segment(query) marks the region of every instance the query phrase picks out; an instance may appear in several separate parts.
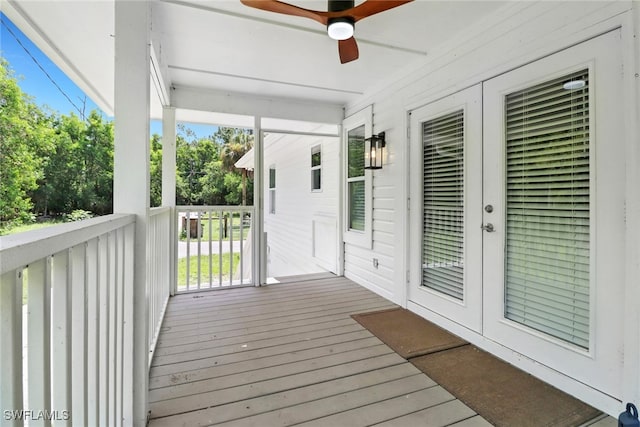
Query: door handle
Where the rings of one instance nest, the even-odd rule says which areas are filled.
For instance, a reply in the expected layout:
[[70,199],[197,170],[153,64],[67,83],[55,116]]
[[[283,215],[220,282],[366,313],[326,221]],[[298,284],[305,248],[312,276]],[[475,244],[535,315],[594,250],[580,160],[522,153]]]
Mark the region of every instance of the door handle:
[[488,224],[483,224],[481,225],[481,229],[488,232],[494,232],[495,230],[495,229],[492,223],[486,223]]

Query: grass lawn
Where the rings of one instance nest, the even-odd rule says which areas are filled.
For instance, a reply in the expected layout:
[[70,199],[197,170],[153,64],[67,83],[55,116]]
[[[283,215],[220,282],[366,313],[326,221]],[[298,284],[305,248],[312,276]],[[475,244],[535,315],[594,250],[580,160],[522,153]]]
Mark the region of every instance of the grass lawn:
[[[220,231],[221,225],[221,221],[217,215],[212,215],[211,220],[211,224],[209,224],[209,218],[207,215],[203,215],[200,220],[202,229],[202,234],[201,241],[209,241],[210,237],[212,241],[218,241],[221,235]],[[239,214],[234,214],[233,219],[232,236],[234,241],[240,240],[241,233],[240,235],[241,222]],[[250,227],[248,221],[246,221],[242,228],[243,239],[246,239],[249,233]],[[187,241],[186,233],[181,233],[180,238],[181,241]],[[226,237],[222,236],[222,240],[226,241],[229,240],[229,232]],[[228,219],[227,227],[231,227],[231,220]],[[198,217],[192,213],[191,220]],[[192,236],[191,241],[195,241],[198,239]],[[222,226],[224,229],[224,218],[222,221]],[[180,224],[181,229],[182,231],[182,224]]]
[[[210,259],[212,266],[211,274],[213,283],[217,283],[219,279],[220,267],[220,255],[214,254],[212,255],[204,255],[200,257],[201,261],[200,266],[200,282],[208,286],[209,280],[209,271]],[[198,275],[198,257],[189,257],[189,283],[190,287],[197,287]],[[178,287],[186,287],[187,262],[187,258],[182,258],[178,260]],[[229,281],[231,276],[230,271],[230,253],[224,253],[222,256],[222,282]],[[234,253],[233,258],[233,270],[236,271],[239,265],[240,253]]]
[[63,219],[51,219],[45,221],[28,224],[25,224],[9,228],[0,228],[0,236],[19,233],[34,230],[52,226],[64,223]]

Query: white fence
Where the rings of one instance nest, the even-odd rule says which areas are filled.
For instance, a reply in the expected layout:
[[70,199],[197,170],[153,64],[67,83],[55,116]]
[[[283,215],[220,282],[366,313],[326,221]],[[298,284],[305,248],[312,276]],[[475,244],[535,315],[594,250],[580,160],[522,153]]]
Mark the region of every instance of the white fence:
[[253,207],[241,206],[177,206],[176,258],[177,280],[176,292],[184,292],[211,289],[219,289],[247,285],[252,285],[252,258],[251,253]]
[[121,425],[123,419],[132,419],[132,329],[124,326],[133,324],[133,259],[135,215],[110,215],[104,217],[3,237],[0,253],[0,400],[4,425],[23,425],[23,420],[32,425],[49,425],[48,418],[57,425],[84,425]]

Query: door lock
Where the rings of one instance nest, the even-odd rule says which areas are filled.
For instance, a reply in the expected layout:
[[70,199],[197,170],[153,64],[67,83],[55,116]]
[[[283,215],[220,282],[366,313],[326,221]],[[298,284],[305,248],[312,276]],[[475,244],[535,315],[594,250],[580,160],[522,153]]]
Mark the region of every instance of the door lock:
[[484,210],[488,213],[492,213],[494,209],[492,205],[491,204],[487,204],[484,208]]
[[481,229],[488,232],[493,232],[495,231],[494,226],[492,223],[486,223],[488,224],[483,224],[481,225]]

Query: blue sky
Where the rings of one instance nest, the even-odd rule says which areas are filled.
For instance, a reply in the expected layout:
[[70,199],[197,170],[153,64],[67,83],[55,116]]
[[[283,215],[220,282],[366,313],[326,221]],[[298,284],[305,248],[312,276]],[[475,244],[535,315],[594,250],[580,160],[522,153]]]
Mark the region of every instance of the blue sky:
[[[15,75],[22,90],[33,98],[37,105],[47,107],[62,114],[76,113],[79,117],[84,105],[85,115],[95,109],[101,111],[97,105],[79,88],[10,21],[5,15],[0,12],[0,48],[1,56],[8,61]],[[198,137],[205,137],[215,132],[216,126],[188,124]],[[152,133],[162,134],[162,126],[160,121],[152,121],[150,125]]]

